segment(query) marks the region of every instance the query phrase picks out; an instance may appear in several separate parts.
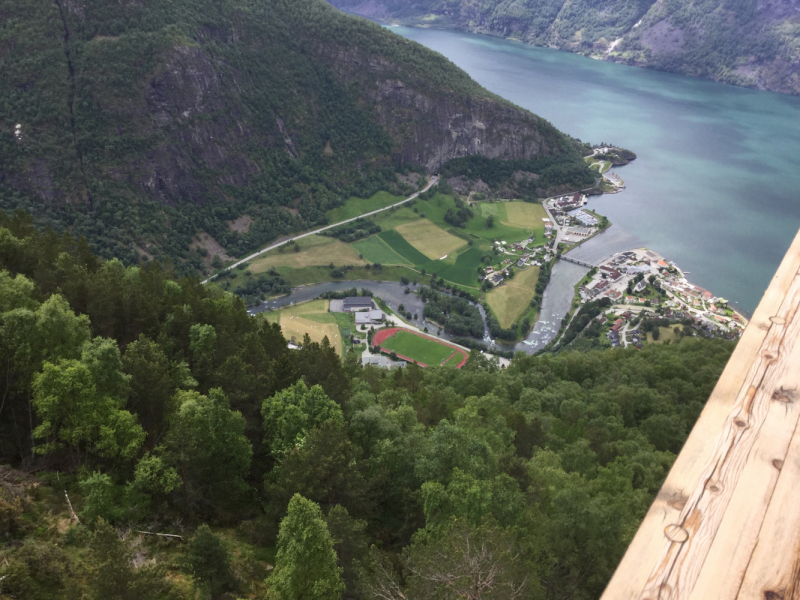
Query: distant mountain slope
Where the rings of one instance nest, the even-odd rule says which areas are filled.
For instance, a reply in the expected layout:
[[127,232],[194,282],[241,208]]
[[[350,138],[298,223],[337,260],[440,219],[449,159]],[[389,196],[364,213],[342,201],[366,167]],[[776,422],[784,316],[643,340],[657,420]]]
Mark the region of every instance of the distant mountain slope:
[[204,230],[233,257],[287,232],[324,222],[324,212],[352,194],[368,197],[380,189],[397,190],[398,168],[435,169],[451,158],[477,154],[490,158],[525,160],[546,157],[572,165],[580,180],[586,176],[575,142],[538,117],[487,92],[445,58],[363,20],[344,15],[321,0],[232,0],[223,4],[209,0],[153,0],[118,3],[110,0],[0,0],[0,208],[8,212],[25,208],[37,222],[87,236],[97,252],[133,261],[148,255],[174,258],[189,271],[203,266],[202,248],[190,252],[193,235]]
[[751,87],[800,95],[800,3],[796,0],[605,0],[601,2],[594,0],[330,0],[336,7],[369,17],[436,27],[447,27],[517,39],[536,45],[553,47],[633,65],[649,67]]

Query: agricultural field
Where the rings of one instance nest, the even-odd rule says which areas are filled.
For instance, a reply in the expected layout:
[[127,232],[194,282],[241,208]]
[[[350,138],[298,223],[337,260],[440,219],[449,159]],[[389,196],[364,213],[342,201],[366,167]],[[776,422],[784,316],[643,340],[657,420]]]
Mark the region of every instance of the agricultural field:
[[412,263],[406,258],[402,256],[390,247],[380,236],[375,235],[368,238],[354,242],[352,245],[356,252],[363,256],[364,260],[370,263],[378,263],[384,265],[411,265]]
[[506,218],[501,220],[502,223],[511,227],[521,227],[531,231],[544,231],[544,223],[543,219],[548,217],[544,208],[541,204],[537,204],[525,202],[510,202],[501,204],[506,214]]
[[379,233],[378,236],[392,249],[415,265],[428,263],[430,259],[413,246],[396,230],[390,230]]
[[332,263],[336,266],[363,265],[363,261],[359,259],[358,254],[351,246],[333,238],[315,235],[298,240],[300,251],[296,252],[292,243],[276,249],[254,260],[249,267],[250,271],[255,274],[265,272],[272,267],[285,267],[296,269],[312,266],[324,266]]
[[352,197],[346,200],[343,206],[327,211],[326,215],[330,223],[335,223],[362,215],[362,214],[383,208],[404,200],[404,197],[396,196],[384,191],[382,191],[367,199],[355,197]]
[[465,240],[448,233],[427,219],[421,219],[418,221],[398,226],[395,230],[402,235],[404,239],[418,250],[430,260],[435,260],[443,258],[466,244]]
[[[464,352],[430,338],[404,330],[398,330],[392,335],[389,329],[389,336],[379,342],[380,348],[415,361],[426,366],[439,366],[446,361],[453,366],[458,365],[467,356]],[[455,352],[461,359],[454,362],[449,360]]]
[[301,342],[305,334],[308,334],[312,342],[322,342],[323,338],[327,336],[330,344],[341,357],[343,347],[342,338],[336,317],[328,312],[329,304],[328,300],[314,300],[285,308],[278,311],[265,313],[265,317],[269,322],[278,323],[281,327],[284,337],[288,340],[297,343]]
[[[510,243],[525,240],[534,235],[536,245],[544,243],[542,216],[546,214],[541,205],[521,202],[480,202],[470,207],[475,215],[467,221],[464,228],[457,228],[444,220],[447,211],[456,207],[454,198],[440,194],[436,194],[427,201],[420,200],[376,214],[371,220],[383,229],[380,233],[348,244],[327,236],[311,236],[298,240],[300,251],[295,253],[293,244],[287,245],[282,253],[276,250],[254,260],[249,269],[252,274],[263,273],[274,267],[292,287],[326,281],[366,279],[395,281],[422,277],[422,270],[475,293],[480,291],[478,269],[489,265],[498,266],[503,257],[493,253],[492,239],[501,239]],[[368,199],[351,198],[344,206],[329,212],[329,220],[334,221],[354,216],[395,202],[399,199],[385,192]],[[365,268],[377,263],[384,267],[379,270]],[[493,218],[493,227],[486,228],[488,215]],[[480,261],[487,255],[491,257],[490,263]],[[337,268],[335,272],[328,266],[332,263]]]
[[534,295],[540,269],[536,267],[529,267],[524,270],[518,270],[512,279],[508,279],[499,287],[488,292],[486,298],[488,304],[503,328],[508,328],[527,310]]

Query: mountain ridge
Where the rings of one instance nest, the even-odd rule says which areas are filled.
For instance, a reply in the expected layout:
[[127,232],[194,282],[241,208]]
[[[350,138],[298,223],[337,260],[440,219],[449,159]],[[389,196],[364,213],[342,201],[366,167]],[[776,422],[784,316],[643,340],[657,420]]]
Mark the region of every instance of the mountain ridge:
[[[10,213],[21,209],[33,214],[36,224],[87,236],[94,250],[107,258],[118,257],[130,264],[145,257],[170,258],[186,273],[203,270],[203,259],[192,249],[199,232],[209,235],[232,256],[239,256],[279,236],[326,222],[325,212],[352,196],[369,197],[380,190],[405,192],[396,174],[408,169],[433,170],[452,158],[479,154],[490,159],[529,160],[553,156],[583,170],[576,142],[539,117],[487,92],[444,57],[370,23],[342,14],[320,0],[254,2],[238,0],[222,6],[208,0],[133,2],[120,7],[106,0],[64,1],[43,4],[0,0],[0,82],[0,209]],[[245,215],[253,220],[248,231],[236,231],[227,224]]]
[[582,0],[415,0],[408,2],[397,0],[328,0],[340,9],[371,18],[415,26],[450,28],[512,39],[535,45],[556,48],[629,65],[652,68],[748,87],[798,95],[800,91],[800,50],[796,41],[800,36],[800,5],[793,0],[722,2],[718,0],[613,0],[600,4]]

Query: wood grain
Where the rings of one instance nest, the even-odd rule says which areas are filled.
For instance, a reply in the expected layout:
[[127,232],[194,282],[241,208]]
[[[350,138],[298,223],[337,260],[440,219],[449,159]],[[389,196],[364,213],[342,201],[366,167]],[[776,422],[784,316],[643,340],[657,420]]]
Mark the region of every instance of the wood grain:
[[[660,492],[604,594],[602,600],[674,600],[712,598],[768,598],[765,593],[775,591],[774,600],[790,598],[785,595],[800,568],[800,560],[781,569],[769,564],[767,534],[778,527],[772,505],[781,506],[789,484],[780,484],[781,477],[789,478],[795,464],[800,480],[800,460],[793,455],[800,411],[800,308],[800,234],[786,256]],[[750,594],[764,584],[758,580],[760,572],[772,572],[771,589]]]

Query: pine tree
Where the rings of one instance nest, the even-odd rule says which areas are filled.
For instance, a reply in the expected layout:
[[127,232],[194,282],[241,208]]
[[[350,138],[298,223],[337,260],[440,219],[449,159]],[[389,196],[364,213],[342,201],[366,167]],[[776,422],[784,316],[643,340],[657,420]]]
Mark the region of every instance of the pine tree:
[[213,533],[207,525],[203,524],[197,530],[189,545],[189,549],[185,559],[186,569],[197,581],[207,586],[211,598],[215,598],[234,587],[234,581],[231,571],[230,556],[221,539]]
[[339,600],[344,589],[342,574],[333,545],[333,541],[318,505],[308,500],[299,494],[295,494],[289,503],[287,516],[281,521],[278,539],[276,565],[274,573],[266,582],[270,592],[270,598],[276,600]]

